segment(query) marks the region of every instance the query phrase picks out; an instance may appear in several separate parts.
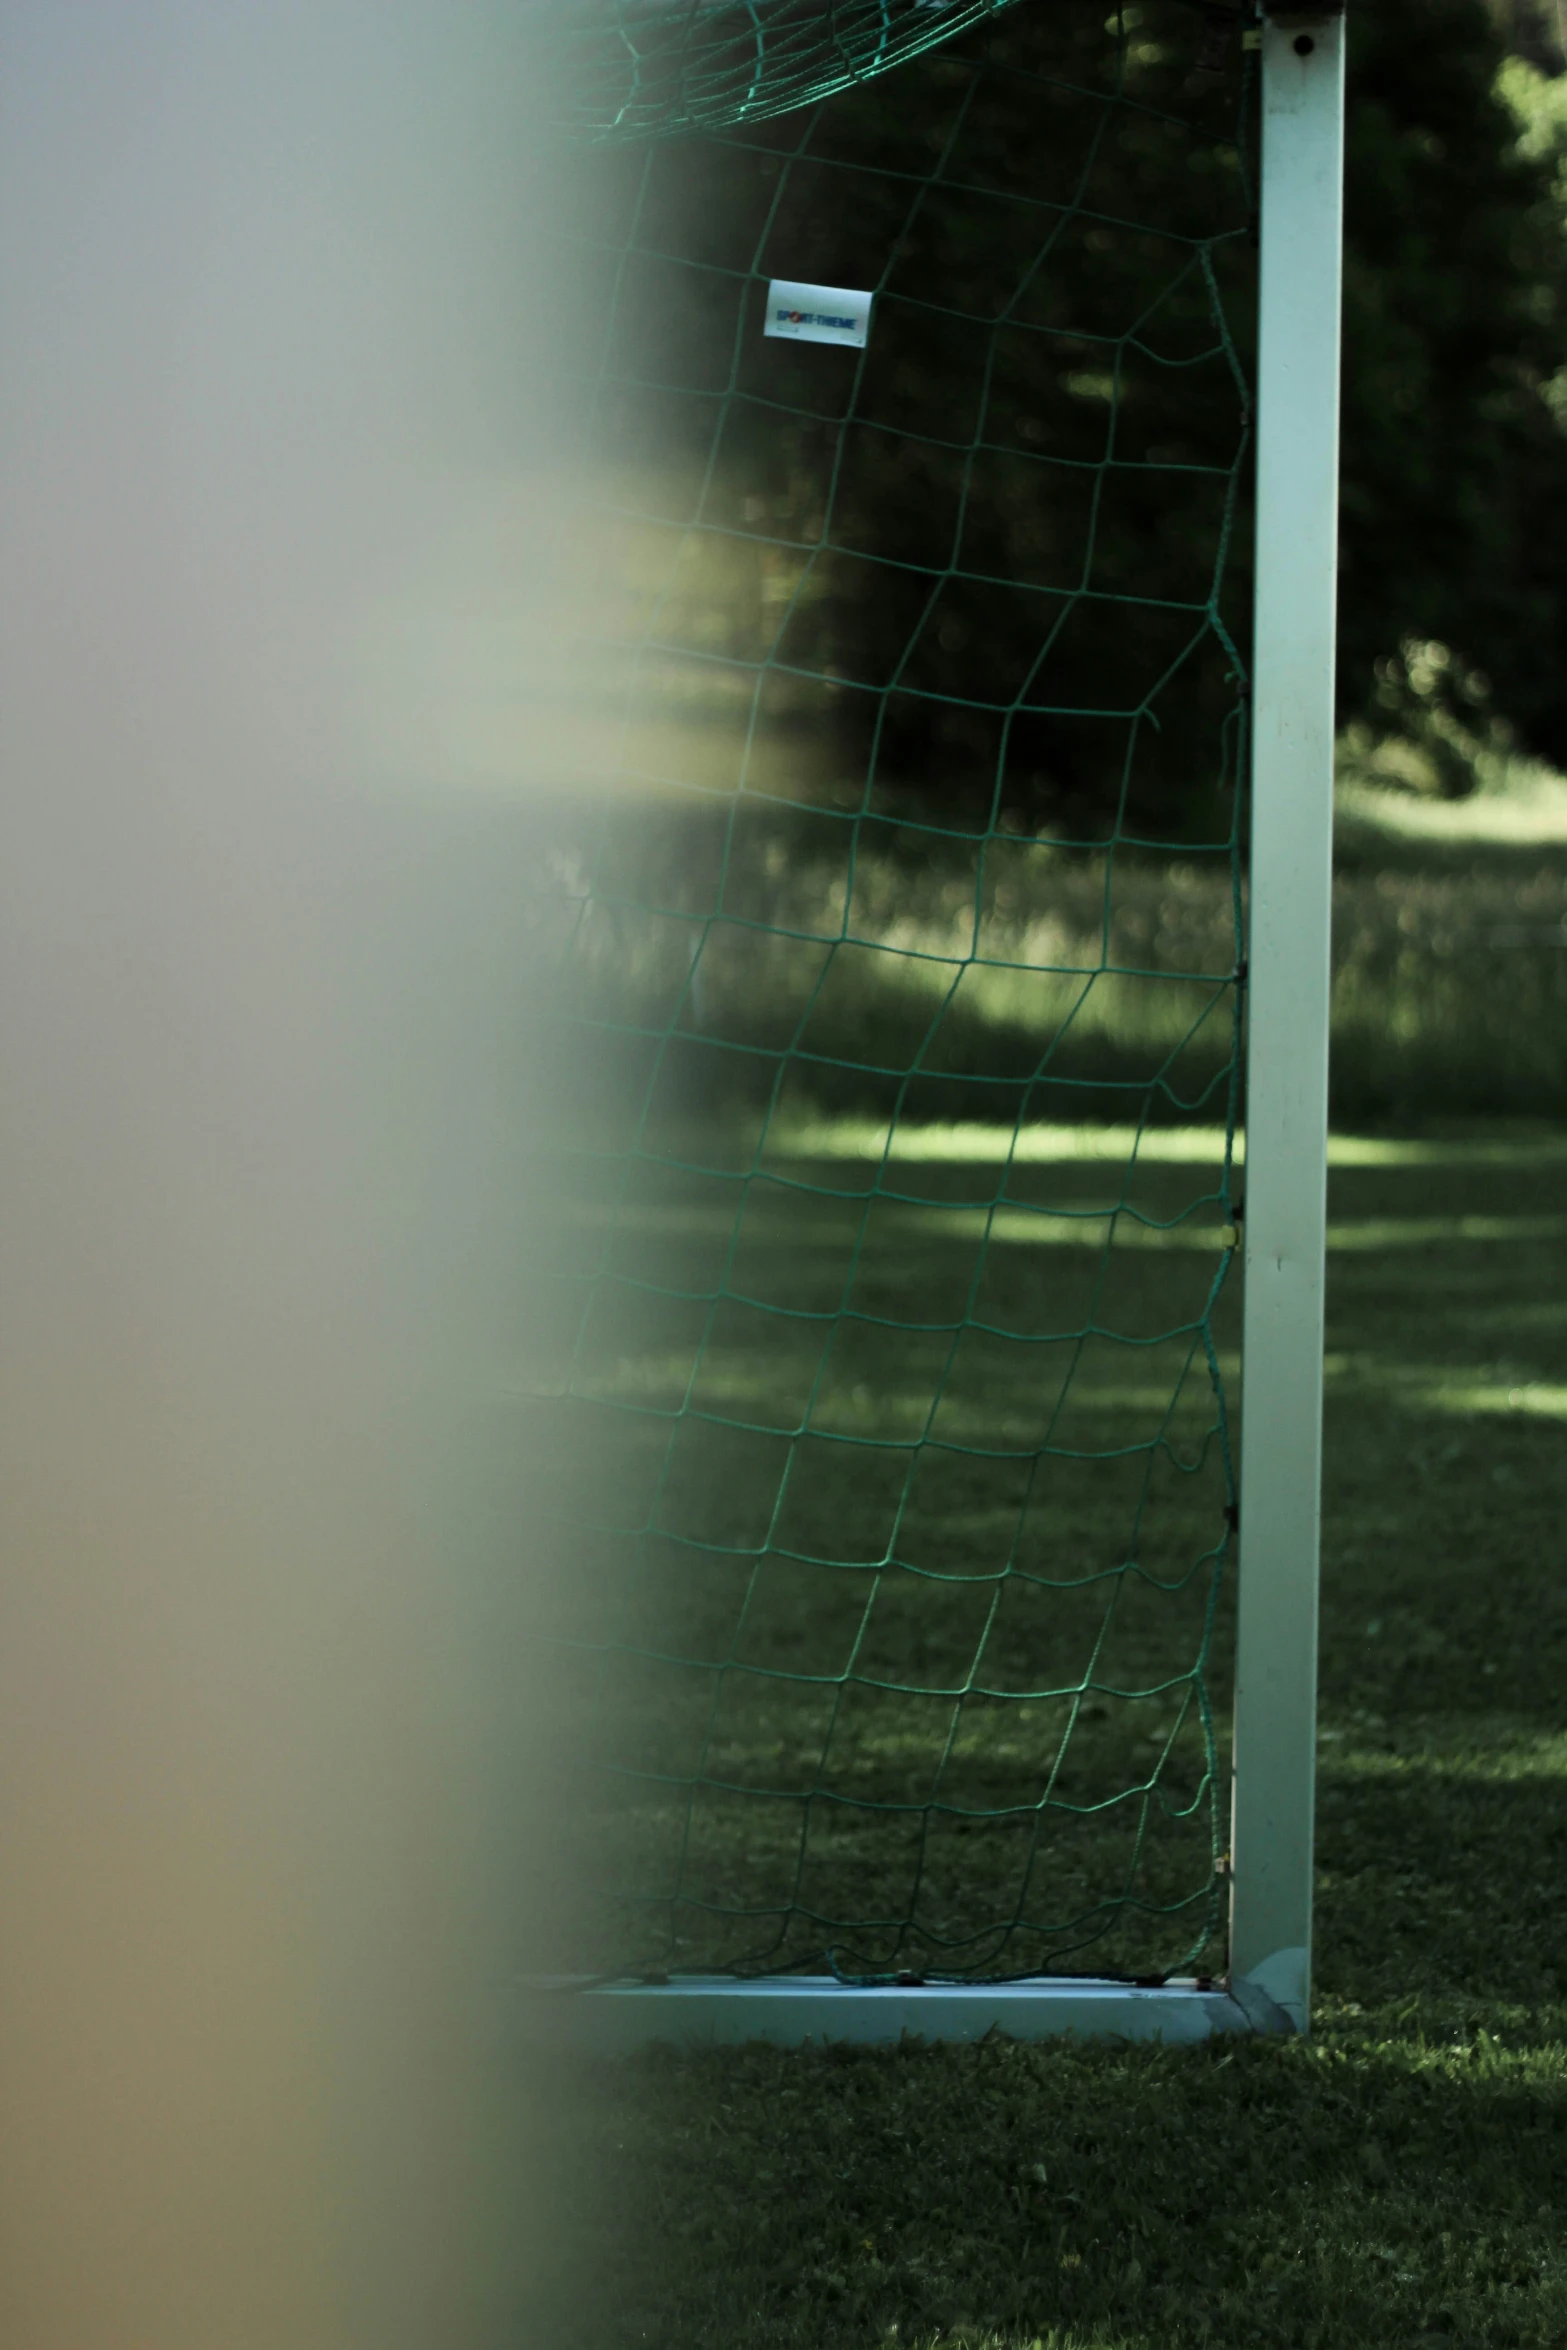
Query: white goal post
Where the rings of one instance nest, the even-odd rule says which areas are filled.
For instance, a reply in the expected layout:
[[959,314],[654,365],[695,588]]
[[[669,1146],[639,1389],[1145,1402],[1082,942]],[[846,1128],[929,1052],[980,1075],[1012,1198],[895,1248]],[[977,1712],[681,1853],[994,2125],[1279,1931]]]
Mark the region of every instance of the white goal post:
[[655,2038],[711,2042],[894,2041],[906,2033],[967,2041],[996,2028],[1019,2038],[1069,2032],[1185,2041],[1223,2032],[1309,2028],[1320,1499],[1345,20],[1342,0],[1263,0],[1260,35],[1262,112],[1255,629],[1248,966],[1244,1349],[1229,1977],[1221,1984],[1173,1981],[1155,1987],[1093,1978],[858,1987],[823,1977],[745,1980],[716,1976],[588,1989],[533,1981],[524,1994],[527,2029],[612,2052]]
[[1330,949],[1345,29],[1342,8],[1273,5],[1262,34],[1263,104],[1252,821],[1250,883],[1243,1403],[1230,1959],[1233,1975],[1259,1987],[1302,2032],[1309,2022],[1315,1775]]

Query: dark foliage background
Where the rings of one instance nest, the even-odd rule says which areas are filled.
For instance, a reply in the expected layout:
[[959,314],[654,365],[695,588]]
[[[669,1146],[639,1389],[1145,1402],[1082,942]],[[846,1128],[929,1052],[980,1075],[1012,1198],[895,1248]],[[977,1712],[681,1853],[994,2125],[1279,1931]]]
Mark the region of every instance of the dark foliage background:
[[1341,695],[1345,716],[1409,713],[1402,674],[1378,675],[1407,639],[1438,639],[1455,650],[1458,670],[1480,671],[1469,692],[1513,724],[1523,745],[1561,764],[1567,759],[1567,443],[1547,395],[1567,356],[1567,251],[1549,163],[1520,153],[1515,119],[1494,88],[1514,28],[1541,62],[1560,61],[1533,11],[1488,8],[1481,0],[1422,0],[1419,9],[1365,4],[1351,9],[1347,156],[1341,592]]
[[[670,257],[623,275],[614,362],[624,382],[601,410],[612,456],[664,468],[669,521],[747,530],[809,555],[810,583],[778,617],[725,574],[721,640],[737,658],[772,661],[759,715],[773,737],[829,750],[841,793],[959,825],[1099,835],[1127,781],[1126,729],[1064,709],[1121,710],[1157,695],[1157,730],[1141,725],[1120,821],[1134,834],[1174,839],[1223,833],[1231,665],[1178,606],[1206,596],[1244,430],[1253,345],[1255,93],[1244,86],[1240,18],[1178,0],[1127,0],[1118,17],[1091,0],[1026,0],[983,32],[834,100],[801,146],[808,115],[664,148],[643,188],[644,157],[629,151],[613,184],[643,243]],[[1340,718],[1426,742],[1440,789],[1462,794],[1475,777],[1459,746],[1490,739],[1567,762],[1567,236],[1552,154],[1528,146],[1496,80],[1510,49],[1548,70],[1561,59],[1536,0],[1350,1]],[[746,270],[884,288],[860,395],[846,423],[844,354],[743,334],[739,376],[728,382]],[[1240,463],[1218,619],[1244,657],[1250,596],[1249,479]],[[712,580],[663,599],[662,636],[712,644]],[[1118,21],[1126,39],[1126,109],[1084,105],[1115,82]],[[1181,267],[1170,229],[1205,241],[1209,270]],[[937,167],[964,192],[918,187]],[[1073,598],[1081,585],[1141,606]]]

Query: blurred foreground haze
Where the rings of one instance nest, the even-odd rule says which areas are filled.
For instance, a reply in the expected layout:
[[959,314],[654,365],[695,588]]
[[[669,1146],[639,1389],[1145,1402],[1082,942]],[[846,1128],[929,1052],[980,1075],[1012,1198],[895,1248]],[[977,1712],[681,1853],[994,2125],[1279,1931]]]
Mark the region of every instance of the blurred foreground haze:
[[7,1103],[0,1199],[0,1902],[1,2336],[14,2350],[491,2343],[523,2322],[555,2224],[536,2207],[522,2086],[497,2056],[491,2000],[544,1863],[526,1815],[518,1470],[502,1385],[527,1317],[528,1161],[539,1140],[529,986],[539,949],[527,906],[555,818],[544,785],[567,757],[544,617],[559,607],[555,361],[571,334],[528,225],[538,81],[507,13],[323,0],[234,11],[164,0],[136,9],[12,3],[0,18],[0,331],[4,366],[0,1076]]

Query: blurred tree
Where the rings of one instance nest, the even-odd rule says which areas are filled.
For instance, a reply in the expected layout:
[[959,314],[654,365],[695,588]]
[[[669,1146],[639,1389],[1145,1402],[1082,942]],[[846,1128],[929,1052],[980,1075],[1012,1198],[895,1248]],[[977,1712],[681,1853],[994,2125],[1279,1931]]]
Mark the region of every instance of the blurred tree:
[[[1240,473],[1215,631],[1202,623],[1245,422],[1253,270],[1239,8],[1153,0],[1025,0],[982,35],[841,96],[820,112],[663,149],[638,200],[646,262],[622,277],[616,355],[626,444],[688,482],[668,511],[715,529],[730,551],[663,595],[659,634],[762,666],[764,719],[829,746],[839,792],[890,812],[919,803],[956,824],[1099,833],[1112,818],[1147,838],[1209,832],[1223,811],[1235,688],[1223,632],[1245,649],[1252,526]],[[1505,726],[1527,747],[1567,765],[1567,122],[1550,81],[1552,0],[1425,0],[1393,9],[1350,0],[1340,695],[1344,719],[1422,741],[1444,790],[1471,788],[1475,742]],[[765,275],[884,289],[851,416],[844,352],[736,333],[751,268]],[[735,534],[750,534],[756,580],[738,578]]]
[[1553,76],[1567,69],[1567,0],[1486,0],[1492,19],[1513,55]]
[[[648,385],[678,383],[659,411],[665,478],[683,477],[691,521],[711,529],[660,606],[660,644],[758,666],[763,736],[799,742],[798,775],[814,774],[834,799],[896,816],[916,807],[955,827],[1176,836],[1228,822],[1214,802],[1234,764],[1238,680],[1230,645],[1246,627],[1245,369],[1254,279],[1238,10],[1195,10],[1182,0],[1130,0],[1107,19],[1102,0],[1009,10],[986,34],[836,98],[818,113],[662,151],[638,197],[645,264],[620,276],[612,373],[629,388],[625,417],[647,450]],[[837,349],[761,337],[756,277],[879,289],[874,331],[862,366]],[[748,597],[717,534],[750,533],[760,581]],[[691,716],[721,690],[710,666],[685,672]],[[1222,571],[1222,627],[1209,604]]]
[[[1541,142],[1520,141],[1518,117],[1497,88],[1506,56],[1503,26],[1485,0],[1424,0],[1418,13],[1357,7],[1351,21],[1346,250],[1341,648],[1343,713],[1416,729],[1444,700],[1489,706],[1541,754],[1567,763],[1567,442],[1553,390],[1567,357],[1567,242],[1549,154]],[[1448,661],[1400,657],[1407,643],[1451,647]]]

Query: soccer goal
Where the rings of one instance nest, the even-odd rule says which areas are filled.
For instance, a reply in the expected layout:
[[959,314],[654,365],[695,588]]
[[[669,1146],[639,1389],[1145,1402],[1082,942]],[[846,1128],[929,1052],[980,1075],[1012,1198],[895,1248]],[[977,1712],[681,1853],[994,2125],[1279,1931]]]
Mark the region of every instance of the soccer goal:
[[561,881],[570,917],[554,1012],[583,1070],[562,1220],[555,1352],[535,1407],[569,1550],[556,1655],[581,1728],[560,1792],[584,1880],[557,1971],[527,1994],[549,2031],[619,2047],[640,2040],[1305,2029],[1309,2011],[1325,1175],[1343,50],[1340,8],[1147,0],[597,0],[567,43],[570,104],[603,151],[579,267],[598,307],[582,426],[603,558],[594,659],[606,749]]

